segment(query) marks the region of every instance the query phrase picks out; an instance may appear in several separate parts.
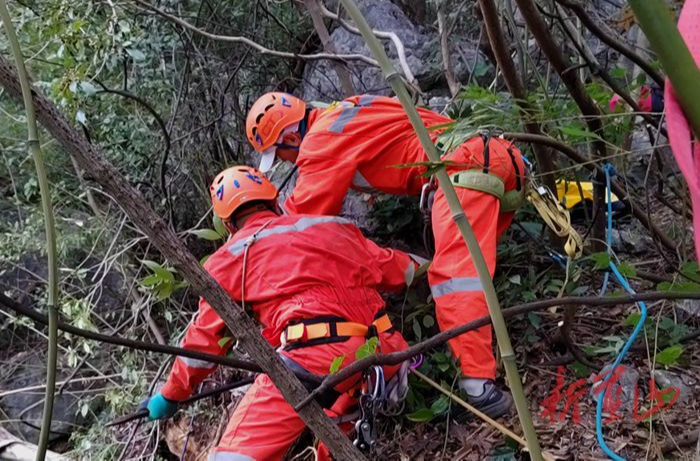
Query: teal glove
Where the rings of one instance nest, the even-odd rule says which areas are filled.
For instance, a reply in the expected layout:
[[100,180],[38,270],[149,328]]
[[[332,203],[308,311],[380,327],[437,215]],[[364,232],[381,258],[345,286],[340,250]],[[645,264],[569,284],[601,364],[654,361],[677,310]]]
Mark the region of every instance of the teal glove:
[[160,393],[157,394],[143,401],[140,406],[139,409],[146,408],[149,412],[148,419],[151,421],[156,420],[167,419],[173,416],[176,412],[178,408],[178,402],[166,398]]

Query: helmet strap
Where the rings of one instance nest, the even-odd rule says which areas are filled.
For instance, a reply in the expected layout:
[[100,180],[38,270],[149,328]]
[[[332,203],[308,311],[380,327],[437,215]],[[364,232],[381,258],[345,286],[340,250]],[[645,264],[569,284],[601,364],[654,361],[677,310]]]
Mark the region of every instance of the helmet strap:
[[299,127],[299,131],[300,137],[302,141],[306,134],[308,127],[308,121],[311,110],[310,108],[306,108],[304,117],[300,122]]

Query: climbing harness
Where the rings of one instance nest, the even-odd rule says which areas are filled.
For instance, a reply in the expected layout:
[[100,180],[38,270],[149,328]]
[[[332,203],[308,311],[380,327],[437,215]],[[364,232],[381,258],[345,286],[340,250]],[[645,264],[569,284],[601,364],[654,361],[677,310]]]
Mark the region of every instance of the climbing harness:
[[[602,386],[602,391],[599,396],[596,407],[596,435],[598,443],[604,452],[612,459],[616,461],[626,461],[615,453],[606,445],[603,434],[602,427],[602,419],[603,405],[607,388],[607,381],[613,376],[616,369],[628,352],[634,341],[642,329],[647,317],[647,307],[645,303],[641,301],[637,303],[640,309],[640,317],[632,333],[612,365],[609,369],[604,379],[596,384]],[[612,204],[610,188],[611,184],[611,177],[617,173],[611,164],[605,164],[603,169],[605,173],[607,190],[607,231],[606,240],[608,248],[608,254],[611,254],[612,226]],[[625,278],[619,271],[611,256],[609,263],[610,269],[620,285],[630,294],[635,294],[635,292]]]
[[288,325],[283,331],[280,338],[282,350],[289,351],[299,348],[346,341],[351,337],[364,337],[369,338],[377,336],[381,333],[392,330],[393,326],[387,314],[383,311],[379,311],[372,324],[368,326],[359,323],[349,322],[342,317],[330,316],[298,320]]

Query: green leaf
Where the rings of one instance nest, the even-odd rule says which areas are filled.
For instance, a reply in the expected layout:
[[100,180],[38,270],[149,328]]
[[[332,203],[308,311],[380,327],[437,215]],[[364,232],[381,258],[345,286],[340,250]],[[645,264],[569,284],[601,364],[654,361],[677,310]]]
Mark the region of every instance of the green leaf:
[[569,366],[574,373],[578,378],[581,378],[589,376],[591,372],[591,369],[587,366],[577,361],[572,362]]
[[558,128],[563,133],[573,137],[595,139],[600,139],[600,137],[594,133],[571,125],[566,126],[562,126]]
[[218,346],[222,348],[230,342],[233,341],[233,337],[227,336],[225,336],[218,341]]
[[431,420],[434,416],[433,410],[428,408],[424,408],[416,411],[412,413],[406,414],[406,418],[414,422],[426,422]]
[[143,264],[147,267],[152,270],[157,277],[160,278],[162,283],[170,283],[174,282],[174,276],[170,271],[159,264],[153,261],[147,260],[143,260]]
[[228,231],[224,225],[222,221],[217,215],[213,215],[213,223],[215,231],[223,238],[228,235]]
[[210,229],[197,229],[189,232],[199,238],[204,239],[210,241],[215,241],[220,240],[224,237],[214,230]]
[[636,325],[639,321],[641,317],[641,313],[637,312],[634,312],[629,315],[628,316],[623,323],[624,326],[636,326]]
[[127,48],[126,51],[129,56],[131,56],[134,61],[143,61],[147,58],[146,57],[144,53],[137,49],[131,48]]
[[334,358],[330,366],[329,371],[332,374],[338,372],[341,367],[346,357],[345,353],[341,356]]
[[541,324],[541,317],[535,313],[533,312],[529,312],[527,316],[530,322],[535,328],[539,328]]
[[515,285],[521,285],[521,276],[517,274],[508,278],[509,281]]
[[429,328],[433,327],[435,325],[435,321],[433,316],[429,315],[427,315],[423,317],[423,323],[424,327]]
[[141,285],[146,286],[146,287],[156,285],[161,282],[161,278],[156,274],[152,274],[148,276],[141,280]]
[[377,337],[373,337],[368,339],[364,344],[360,346],[356,352],[355,357],[356,360],[359,360],[370,355],[375,354],[379,339]]
[[211,254],[207,254],[209,255],[206,255],[202,258],[201,258],[199,262],[202,267],[211,256]]
[[636,274],[636,269],[627,262],[624,261],[617,265],[617,268],[621,275],[625,276],[626,277],[636,277],[637,273]]
[[669,366],[675,364],[683,352],[683,348],[679,345],[675,345],[666,348],[659,353],[656,357],[656,361],[662,365]]
[[603,270],[609,268],[610,258],[609,254],[605,252],[597,252],[599,253],[594,253],[589,256],[594,262],[594,268],[598,270]]
[[431,406],[431,410],[435,416],[443,413],[447,411],[450,405],[450,400],[447,396],[443,395],[434,402]]

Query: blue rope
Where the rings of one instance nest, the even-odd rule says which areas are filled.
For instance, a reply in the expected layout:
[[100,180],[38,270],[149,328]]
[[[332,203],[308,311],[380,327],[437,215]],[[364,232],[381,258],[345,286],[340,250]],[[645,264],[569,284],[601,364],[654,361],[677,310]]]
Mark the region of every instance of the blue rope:
[[[634,330],[628,340],[623,347],[601,384],[603,387],[596,406],[596,435],[598,443],[602,449],[609,457],[615,461],[626,461],[621,457],[611,450],[606,444],[603,436],[602,423],[602,414],[607,382],[628,352],[632,344],[641,330],[646,320],[647,314],[647,307],[645,303],[641,301],[637,303],[641,312],[640,318]],[[604,169],[606,180],[607,208],[607,234],[606,242],[608,246],[608,251],[609,255],[611,251],[612,229],[612,203],[610,187],[611,185],[611,177],[616,174],[614,167],[610,164],[605,164]],[[612,272],[620,285],[630,294],[635,294],[635,292],[621,273],[611,258],[609,264]],[[607,288],[608,277],[604,279],[603,289]]]

